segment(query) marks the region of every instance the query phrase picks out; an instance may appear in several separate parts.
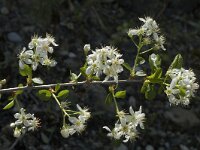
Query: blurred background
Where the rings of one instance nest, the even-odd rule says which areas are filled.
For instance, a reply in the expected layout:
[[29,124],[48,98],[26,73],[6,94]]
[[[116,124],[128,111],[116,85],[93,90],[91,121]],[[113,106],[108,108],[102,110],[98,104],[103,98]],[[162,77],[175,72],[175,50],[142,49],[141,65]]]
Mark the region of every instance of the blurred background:
[[[166,45],[167,51],[161,52],[162,60],[162,67],[166,70],[177,53],[181,53],[184,59],[184,67],[188,69],[191,67],[196,74],[199,82],[200,76],[200,0],[194,0],[113,0],[7,0],[0,0],[0,79],[7,78],[7,83],[4,88],[17,86],[20,83],[25,83],[26,79],[20,76],[18,72],[18,62],[17,55],[23,48],[27,46],[34,34],[44,37],[46,33],[52,34],[59,45],[55,50],[53,57],[58,63],[56,67],[48,69],[39,68],[34,74],[34,76],[39,76],[47,83],[65,82],[69,81],[70,70],[75,73],[79,73],[79,68],[84,64],[84,59],[83,48],[84,44],[90,43],[93,48],[109,45],[113,45],[119,49],[128,63],[133,64],[135,53],[133,44],[129,39],[127,35],[127,30],[141,25],[137,17],[151,16],[156,20],[166,38]],[[200,150],[200,97],[198,92],[196,97],[192,99],[191,103],[188,107],[174,106],[170,106],[167,98],[164,94],[157,96],[155,100],[145,100],[144,96],[139,93],[141,86],[140,84],[133,85],[127,84],[119,87],[119,89],[127,89],[127,95],[126,100],[119,100],[120,108],[128,110],[130,105],[137,111],[142,104],[147,119],[145,125],[145,130],[140,131],[140,136],[135,142],[126,144],[114,141],[105,136],[107,132],[101,128],[105,125],[114,126],[115,119],[114,106],[104,104],[108,86],[89,86],[75,87],[71,93],[69,99],[72,103],[72,109],[77,102],[82,106],[87,105],[93,113],[93,117],[89,121],[86,131],[79,135],[72,136],[67,139],[62,138],[60,134],[60,129],[62,125],[62,117],[59,108],[55,105],[54,101],[43,101],[39,99],[35,91],[29,91],[20,96],[21,104],[30,112],[41,118],[42,126],[36,132],[27,134],[24,138],[17,142],[14,149],[19,150],[96,150],[100,149],[113,150]],[[15,108],[5,111],[1,110],[7,103],[7,98],[10,94],[4,94],[0,102],[0,150],[8,149],[15,141],[12,130],[8,125],[15,120],[13,114],[18,110]],[[128,71],[119,77],[126,80]]]

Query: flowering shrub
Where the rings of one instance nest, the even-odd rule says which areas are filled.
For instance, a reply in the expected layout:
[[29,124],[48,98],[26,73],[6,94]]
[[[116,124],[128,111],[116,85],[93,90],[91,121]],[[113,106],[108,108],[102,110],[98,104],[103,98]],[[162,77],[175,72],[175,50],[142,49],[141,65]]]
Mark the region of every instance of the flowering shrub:
[[[138,138],[138,127],[144,130],[145,115],[142,111],[142,105],[137,112],[130,105],[129,113],[118,108],[118,99],[126,97],[126,91],[117,91],[117,87],[124,82],[128,82],[132,83],[139,82],[143,82],[140,92],[144,94],[146,99],[154,99],[158,92],[165,92],[171,105],[189,105],[191,97],[194,97],[195,91],[200,87],[196,82],[195,74],[191,69],[187,70],[183,68],[183,61],[180,53],[176,56],[165,74],[163,71],[161,65],[161,58],[159,54],[159,50],[167,50],[164,46],[165,38],[161,33],[158,25],[155,20],[149,17],[144,18],[138,18],[142,23],[141,27],[133,29],[129,29],[128,34],[137,49],[137,53],[134,61],[134,65],[130,66],[123,58],[118,49],[110,46],[99,48],[92,50],[90,44],[86,44],[83,49],[86,57],[86,62],[80,69],[79,76],[71,72],[71,81],[68,83],[61,83],[44,85],[42,79],[38,77],[34,77],[32,72],[36,70],[39,65],[50,67],[56,67],[57,62],[48,55],[54,52],[53,46],[58,46],[56,43],[54,38],[48,34],[44,38],[36,36],[32,37],[31,41],[28,45],[28,49],[24,48],[18,56],[19,62],[19,72],[21,76],[26,77],[27,81],[26,85],[21,84],[17,87],[14,88],[2,89],[2,86],[6,83],[5,79],[0,81],[0,93],[7,92],[13,92],[12,96],[9,99],[9,103],[3,108],[4,110],[12,108],[15,104],[18,108],[19,112],[13,116],[17,120],[9,125],[14,129],[14,137],[18,138],[30,131],[34,131],[41,125],[39,119],[33,116],[35,114],[26,113],[25,109],[19,105],[17,97],[28,89],[40,89],[38,93],[40,97],[47,100],[53,98],[58,105],[62,113],[63,119],[63,124],[60,130],[61,135],[66,139],[76,133],[80,133],[84,131],[91,114],[88,108],[82,108],[77,104],[77,110],[71,110],[70,105],[66,100],[70,91],[66,89],[60,90],[62,86],[69,86],[87,84],[108,84],[109,86],[108,90],[109,92],[106,98],[106,103],[114,102],[117,119],[113,128],[111,129],[107,126],[102,127],[109,133],[106,135],[117,140],[122,139],[123,142],[134,141],[137,136]],[[119,80],[119,74],[125,70],[128,71],[130,75],[129,79],[123,80]],[[150,74],[148,74],[143,70],[140,69],[145,62],[149,64]],[[148,62],[142,56],[149,53],[149,58]],[[81,76],[85,77],[85,81],[78,81]],[[139,81],[136,77],[141,78]],[[36,86],[35,84],[42,84]]]

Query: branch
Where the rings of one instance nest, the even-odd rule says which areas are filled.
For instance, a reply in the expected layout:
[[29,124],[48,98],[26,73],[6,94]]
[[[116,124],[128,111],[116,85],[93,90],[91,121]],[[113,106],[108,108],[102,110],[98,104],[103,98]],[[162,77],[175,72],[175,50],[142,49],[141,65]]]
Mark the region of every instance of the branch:
[[[46,84],[48,85],[44,85],[30,86],[16,87],[4,89],[0,89],[0,93],[11,92],[19,90],[23,90],[30,89],[28,90],[37,89],[46,89],[51,88],[56,86],[58,84]],[[58,83],[61,87],[70,86],[75,86],[87,84],[87,85],[94,84],[103,84],[108,85],[113,84],[117,84],[115,81],[94,81],[90,82],[84,81],[80,81],[82,82],[70,83]],[[141,80],[118,80],[118,84],[119,84],[128,83],[139,83],[143,81],[144,80],[139,79]]]

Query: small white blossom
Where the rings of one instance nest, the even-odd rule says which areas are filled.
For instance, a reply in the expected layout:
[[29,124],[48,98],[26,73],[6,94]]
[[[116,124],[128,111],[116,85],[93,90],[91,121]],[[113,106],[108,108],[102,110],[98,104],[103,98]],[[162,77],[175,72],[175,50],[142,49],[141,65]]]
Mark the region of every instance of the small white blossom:
[[165,92],[166,93],[168,97],[171,104],[175,104],[176,105],[180,104],[187,105],[190,103],[190,98],[195,96],[194,95],[194,94],[199,87],[199,86],[196,82],[195,84],[196,78],[194,72],[191,70],[186,70],[183,68],[179,69],[173,69],[168,71],[167,73],[170,77],[171,78],[171,82],[168,86],[167,84]]
[[128,34],[128,35],[131,39],[133,36],[138,35],[139,31],[138,29],[129,29]]
[[14,116],[17,120],[13,123],[10,124],[10,127],[15,128],[14,133],[14,137],[18,137],[22,134],[23,134],[27,131],[33,131],[38,128],[40,123],[38,118],[34,117],[34,114],[29,114],[31,113],[26,114],[24,108],[21,108],[19,113],[16,113]]
[[27,50],[27,52],[25,46],[22,51],[18,56],[19,60],[19,67],[22,69],[24,69],[24,65],[27,64],[32,64],[32,59],[31,58],[33,54],[33,51],[31,50]]
[[80,133],[85,129],[85,125],[84,122],[85,124],[85,119],[81,117],[75,118],[77,117],[69,117],[69,121],[73,124],[72,127],[73,128],[78,132]]
[[153,34],[156,34],[159,30],[159,28],[156,22],[156,21],[149,17],[145,17],[147,18],[140,18],[138,19],[144,23],[142,26],[142,27],[145,31],[147,36],[149,36]]
[[21,129],[18,129],[17,126],[14,130],[14,134],[13,135],[14,137],[19,138],[20,137],[22,133]]
[[144,18],[139,18],[139,20],[143,22],[142,26],[138,29],[129,29],[128,34],[128,36],[132,38],[134,36],[142,36],[144,46],[145,45],[153,44],[155,50],[159,49],[166,50],[164,46],[165,40],[165,38],[161,35],[159,35],[160,30],[158,25],[155,20],[154,20],[150,17],[146,17]]
[[75,129],[68,125],[64,125],[61,130],[60,132],[61,134],[64,138],[68,138],[69,136],[74,134],[76,131]]
[[34,36],[31,40],[31,41],[28,46],[30,50],[26,50],[26,48],[23,48],[22,52],[18,55],[19,59],[19,66],[22,70],[23,69],[25,64],[30,65],[31,65],[33,70],[35,71],[37,68],[39,64],[41,64],[47,66],[54,67],[57,63],[55,60],[51,59],[49,59],[48,53],[53,53],[54,50],[53,49],[52,45],[55,46],[59,46],[55,43],[55,39],[50,35],[48,34],[47,33],[46,38],[38,37],[39,36]]
[[140,107],[139,111],[133,111],[132,107],[130,107],[129,110],[130,114],[126,114],[122,111],[118,112],[118,116],[119,118],[115,124],[115,126],[112,130],[110,129],[106,126],[102,127],[105,129],[110,132],[106,135],[108,136],[118,140],[124,137],[123,142],[133,141],[137,136],[137,132],[138,133],[136,128],[139,126],[143,129],[144,129],[144,127],[143,123],[145,119],[145,115],[146,114],[142,113],[142,107]]
[[110,78],[114,78],[115,81],[118,82],[118,74],[123,71],[123,69],[122,65],[124,62],[123,58],[122,60],[121,57],[122,55],[119,53],[118,53],[117,49],[112,48],[114,47],[107,46],[100,49],[96,49],[96,51],[92,51],[92,54],[88,55],[87,60],[87,62],[88,66],[86,70],[86,74],[95,74],[98,78],[103,72],[106,76],[104,81],[108,80]]
[[84,51],[86,55],[91,49],[91,48],[90,44],[85,44],[84,47]]
[[85,119],[85,121],[89,119],[91,115],[91,113],[87,110],[89,109],[84,108],[83,110],[78,104],[76,105],[78,109],[80,112],[80,116],[78,117]]

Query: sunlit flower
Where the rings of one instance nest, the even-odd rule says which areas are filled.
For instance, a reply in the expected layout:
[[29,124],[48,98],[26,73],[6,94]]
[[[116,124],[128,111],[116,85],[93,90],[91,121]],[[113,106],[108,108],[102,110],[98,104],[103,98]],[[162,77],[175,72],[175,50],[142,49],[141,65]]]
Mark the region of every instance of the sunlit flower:
[[123,71],[123,69],[122,65],[124,62],[123,58],[122,60],[121,57],[122,55],[119,53],[118,53],[117,49],[114,48],[109,46],[107,46],[100,49],[96,49],[96,51],[92,51],[92,54],[88,55],[87,60],[87,62],[88,66],[86,70],[86,74],[95,74],[99,78],[102,73],[106,75],[105,80],[103,81],[107,81],[110,78],[114,78],[115,81],[118,82],[118,74]]
[[78,104],[76,105],[78,109],[80,112],[80,118],[82,118],[86,120],[88,120],[90,118],[91,114],[88,110],[89,109],[84,108],[83,110]]
[[179,69],[173,69],[168,71],[167,73],[171,79],[171,83],[166,86],[166,88],[165,92],[167,95],[171,104],[175,104],[176,105],[180,104],[187,105],[190,103],[190,98],[195,96],[194,95],[194,94],[199,87],[199,86],[196,82],[195,83],[196,79],[194,72],[191,70],[186,70],[183,68]]
[[76,131],[75,129],[68,125],[64,125],[61,130],[60,132],[61,134],[64,138],[68,138],[69,136],[74,134]]
[[26,134],[24,133],[28,131],[33,131],[38,128],[40,123],[38,118],[34,117],[34,114],[26,113],[24,108],[21,108],[19,113],[16,113],[14,116],[17,120],[9,125],[11,126],[9,127],[15,128],[14,131],[14,137],[18,137],[22,134]]
[[80,133],[85,129],[85,125],[84,122],[85,124],[85,119],[81,117],[75,118],[77,117],[69,117],[69,121],[73,124],[72,127],[73,128],[78,132]]
[[31,50],[27,50],[27,52],[25,46],[22,51],[18,56],[19,60],[19,67],[22,69],[24,69],[24,65],[27,64],[32,64],[32,59],[31,58],[33,54],[33,51]]
[[144,127],[143,123],[145,119],[145,115],[146,114],[142,113],[142,107],[140,107],[139,111],[133,111],[132,107],[130,107],[129,110],[130,114],[126,114],[122,111],[119,112],[118,115],[119,118],[115,124],[115,126],[112,130],[106,126],[102,127],[105,129],[110,132],[106,135],[108,136],[118,140],[122,138],[123,138],[123,142],[128,142],[129,140],[132,141],[136,138],[138,134],[137,127],[140,126],[140,128],[144,129]]

